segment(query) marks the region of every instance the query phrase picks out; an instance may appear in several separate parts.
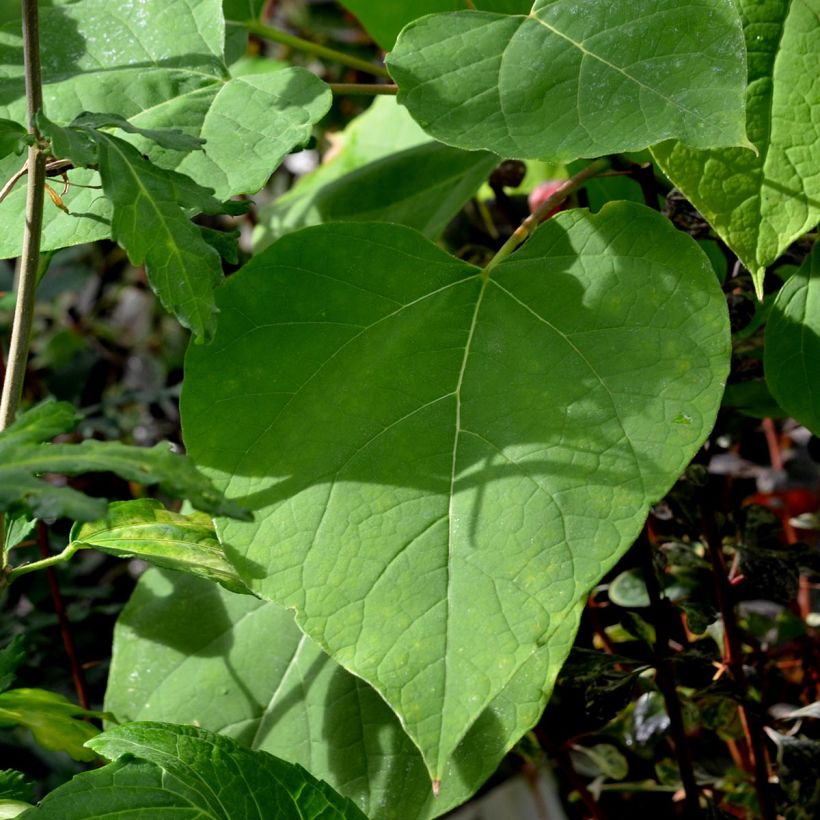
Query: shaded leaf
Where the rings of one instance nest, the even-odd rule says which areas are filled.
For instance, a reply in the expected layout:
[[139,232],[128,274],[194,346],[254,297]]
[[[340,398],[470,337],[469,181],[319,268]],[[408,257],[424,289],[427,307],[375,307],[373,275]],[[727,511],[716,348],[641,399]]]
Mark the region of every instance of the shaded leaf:
[[4,157],[10,154],[19,155],[26,149],[28,133],[25,127],[14,121],[3,118],[0,118],[0,158]]
[[405,27],[386,63],[399,88],[399,100],[432,137],[459,148],[489,150],[504,156],[559,161],[641,149],[674,136],[696,147],[746,146],[743,94],[746,74],[743,34],[733,0],[696,0],[682,5],[676,0],[643,0],[614,4],[607,0],[536,0],[529,15],[508,16],[470,10],[427,16]]
[[10,769],[0,770],[0,800],[13,800],[29,802],[33,800],[34,791],[33,784],[22,772]]
[[372,688],[340,667],[296,627],[291,612],[248,596],[236,596],[193,577],[150,571],[142,577],[115,630],[115,646],[105,705],[119,720],[157,720],[190,723],[227,734],[253,749],[260,749],[305,766],[355,802],[373,820],[417,820],[438,816],[467,799],[497,766],[506,751],[537,720],[551,690],[554,676],[571,644],[582,604],[563,624],[548,647],[543,647],[481,716],[450,759],[439,796],[434,799],[422,757],[386,704]]
[[766,328],[764,354],[766,384],[779,405],[802,424],[820,436],[820,244],[816,244],[812,252],[798,271],[789,278],[777,295]]
[[633,607],[644,608],[650,606],[649,595],[642,574],[639,570],[632,569],[622,572],[609,584],[608,595],[611,601],[620,607]]
[[310,228],[282,238],[219,288],[220,326],[212,346],[189,348],[182,400],[183,427],[190,452],[234,498],[257,511],[253,525],[217,524],[239,573],[255,592],[296,610],[297,623],[341,664],[370,682],[399,714],[436,780],[466,731],[637,536],[649,507],[668,490],[712,427],[728,366],[729,336],[725,305],[709,262],[694,242],[646,207],[619,202],[594,215],[579,210],[561,213],[543,225],[528,244],[486,277],[404,227],[348,224]]
[[203,513],[186,515],[169,511],[158,501],[147,499],[110,503],[105,519],[99,521],[75,524],[70,535],[71,546],[94,548],[121,558],[137,557],[155,565],[196,575],[219,584],[236,593],[246,593],[247,589],[226,557],[214,531],[210,517]]
[[16,635],[4,648],[0,649],[0,692],[5,691],[13,682],[16,676],[16,669],[25,661],[26,654],[23,647],[24,639],[22,635]]
[[598,744],[591,746],[573,745],[572,750],[573,767],[582,775],[593,778],[600,776],[613,780],[622,780],[627,776],[629,768],[626,758],[618,748],[610,744]]
[[816,225],[820,217],[820,124],[815,114],[820,91],[820,9],[815,0],[808,2],[738,0],[750,59],[746,95],[748,135],[757,148],[756,154],[740,149],[698,151],[675,142],[655,146],[652,153],[675,185],[682,190],[752,273],[761,299],[764,271],[797,238]]
[[76,760],[88,761],[96,759],[95,753],[83,745],[100,731],[83,717],[98,718],[104,717],[99,713],[83,709],[59,694],[39,689],[20,688],[0,693],[0,727],[24,726],[29,729],[39,745],[48,750],[66,752]]

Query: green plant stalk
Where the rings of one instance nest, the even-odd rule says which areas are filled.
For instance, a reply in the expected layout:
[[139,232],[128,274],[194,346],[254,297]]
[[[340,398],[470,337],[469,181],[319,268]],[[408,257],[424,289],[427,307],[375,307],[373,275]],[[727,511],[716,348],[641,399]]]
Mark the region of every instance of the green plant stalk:
[[[40,144],[40,139],[35,124],[35,118],[42,108],[42,88],[39,43],[39,20],[37,0],[21,0],[26,94],[29,133],[35,135],[35,143],[29,147],[27,165],[28,171],[25,219],[22,254],[16,286],[17,296],[5,376],[0,401],[0,430],[7,428],[14,419],[21,397],[29,350],[39,263],[44,201],[46,154]],[[6,566],[4,518],[0,516],[0,571]]]
[[44,569],[67,561],[80,549],[84,546],[81,542],[71,542],[61,552],[50,557],[19,566],[12,569],[8,572],[7,579],[9,584],[18,578],[26,574]]
[[398,87],[394,84],[371,84],[349,83],[328,83],[329,87],[334,94],[345,95],[362,95],[366,96],[383,95],[396,95],[398,92]]
[[371,63],[328,47],[318,44],[265,25],[254,20],[234,24],[240,25],[251,33],[268,40],[279,43],[300,51],[337,62],[352,68],[380,77],[389,79],[390,75],[387,70]]
[[610,163],[604,159],[598,159],[567,180],[562,188],[549,197],[539,208],[523,221],[490,261],[483,271],[485,277],[489,276],[492,270],[514,252],[519,246],[525,242],[538,226],[544,216],[564,201],[567,197],[580,188],[590,179],[608,169]]

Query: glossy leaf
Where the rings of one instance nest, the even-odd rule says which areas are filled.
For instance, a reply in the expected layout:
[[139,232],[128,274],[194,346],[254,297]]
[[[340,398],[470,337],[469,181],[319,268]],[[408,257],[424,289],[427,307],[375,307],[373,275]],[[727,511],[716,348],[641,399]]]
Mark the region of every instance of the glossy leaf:
[[366,820],[358,809],[301,768],[281,761],[265,753],[248,751],[231,739],[191,727],[154,723],[137,723],[114,728],[94,738],[88,745],[102,756],[115,761],[101,769],[81,774],[48,795],[38,806],[23,816],[41,820],[94,820],[101,817],[135,817],[201,818],[205,820],[269,820],[273,818],[306,820]]
[[[136,15],[127,5],[113,5],[106,0],[58,0],[41,10],[45,112],[54,123],[67,124],[84,111],[105,112],[124,118],[133,126],[146,129],[178,129],[190,139],[205,140],[204,150],[190,153],[161,147],[139,135],[128,138],[161,167],[191,175],[198,184],[214,189],[218,200],[260,189],[286,153],[309,138],[313,123],[326,113],[332,99],[328,87],[309,72],[295,68],[268,75],[231,78],[222,56],[225,27],[219,0],[143,0]],[[98,190],[72,187],[66,200],[71,215],[47,208],[43,248],[53,249],[110,236],[111,207]],[[19,19],[0,28],[0,77],[5,91],[0,99],[0,116],[23,122],[25,115]],[[0,257],[19,256],[25,186],[20,183],[0,207]],[[68,172],[71,182],[99,186],[99,176],[82,168]],[[8,179],[20,166],[19,157],[0,160],[0,178]]]
[[149,499],[110,503],[105,519],[99,521],[75,524],[71,531],[70,542],[72,546],[93,548],[123,558],[137,557],[155,565],[196,575],[219,584],[236,593],[248,592],[227,557],[216,536],[210,516],[203,513],[184,515],[166,510],[160,502]]
[[291,232],[294,225],[304,225],[322,188],[354,170],[394,153],[427,142],[429,138],[410,116],[406,109],[398,105],[393,96],[377,97],[365,112],[352,120],[342,133],[332,135],[332,147],[319,168],[300,178],[290,190],[259,211],[259,224],[254,231],[254,251],[258,252],[286,233]]
[[60,694],[39,689],[20,688],[0,693],[0,727],[22,726],[29,729],[39,745],[48,750],[65,752],[77,760],[87,761],[95,759],[95,753],[83,745],[94,736],[100,731],[93,725],[82,718],[87,717],[100,718],[102,714],[80,708]]
[[364,682],[345,671],[297,628],[289,611],[254,598],[232,595],[200,580],[175,574],[149,572],[141,579],[116,628],[113,659],[105,705],[119,720],[155,720],[191,723],[229,735],[253,749],[260,749],[300,764],[356,802],[371,820],[419,820],[440,815],[467,799],[494,770],[504,753],[538,718],[552,688],[555,675],[571,644],[581,607],[576,607],[550,642],[485,711],[449,760],[439,796],[434,799],[422,757],[382,699]]
[[778,294],[768,320],[765,337],[764,362],[767,384],[774,398],[787,412],[817,435],[820,435],[820,245],[816,244],[813,250],[800,269],[788,279]]
[[0,434],[0,511],[16,513],[25,512],[41,518],[68,516],[80,521],[101,518],[105,513],[106,503],[103,499],[87,497],[73,489],[41,481],[38,476],[45,473],[73,475],[91,471],[113,472],[128,480],[144,484],[157,484],[171,495],[188,499],[197,508],[209,513],[248,516],[243,509],[225,499],[208,478],[200,472],[187,457],[174,453],[168,444],[158,444],[151,448],[134,447],[116,442],[87,441],[77,444],[48,444],[48,440],[59,434],[72,430],[78,420],[74,408],[67,403],[46,402],[19,416],[13,424]]
[[743,99],[746,71],[742,31],[733,0],[696,0],[683,4],[675,0],[639,0],[614,4],[609,0],[536,0],[529,15],[501,15],[469,10],[425,17],[405,27],[386,63],[399,88],[399,100],[432,137],[459,148],[489,150],[507,157],[566,160],[634,150],[674,137],[696,147],[749,145],[745,137]]
[[218,523],[231,558],[252,590],[294,609],[299,625],[342,665],[371,683],[395,709],[437,780],[466,731],[633,541],[651,504],[667,491],[712,427],[728,366],[729,338],[725,305],[710,264],[694,242],[649,209],[620,202],[593,214],[566,211],[543,225],[528,244],[486,277],[405,228],[385,225],[324,225],[284,237],[219,289],[220,327],[212,346],[189,348],[182,402],[183,425],[189,450],[231,496],[258,513],[253,524]]
[[749,74],[746,94],[748,135],[757,148],[757,155],[741,149],[698,151],[675,142],[658,145],[652,150],[663,171],[707,219],[754,276],[761,297],[764,272],[790,244],[820,221],[820,121],[816,115],[820,93],[820,4],[815,0],[806,2],[739,0],[749,57]]
[[309,200],[303,199],[299,208],[294,210],[280,206],[276,209],[277,220],[265,239],[273,239],[303,227],[331,222],[370,221],[392,222],[415,228],[432,240],[438,238],[450,221],[476,192],[500,160],[494,155],[484,152],[464,152],[431,141],[390,155],[353,171],[334,181],[317,189]]
[[[343,4],[355,14],[377,43],[386,50],[392,49],[400,30],[411,21],[428,14],[461,10],[465,8],[465,0],[412,0],[412,2],[384,2],[384,0],[343,0]],[[496,12],[526,14],[531,7],[531,0],[476,0],[475,5],[479,9]]]

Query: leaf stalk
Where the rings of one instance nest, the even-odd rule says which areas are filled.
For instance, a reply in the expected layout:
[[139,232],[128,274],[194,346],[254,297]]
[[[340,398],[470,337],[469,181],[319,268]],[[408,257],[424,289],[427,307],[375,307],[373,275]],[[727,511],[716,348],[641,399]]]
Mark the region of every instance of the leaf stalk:
[[362,95],[366,96],[383,95],[395,95],[399,92],[396,84],[371,84],[349,83],[328,83],[329,86],[334,95]]
[[340,51],[307,40],[253,20],[249,20],[238,24],[245,28],[249,32],[257,36],[321,58],[332,60],[348,67],[383,78],[389,79],[390,75],[384,68]]

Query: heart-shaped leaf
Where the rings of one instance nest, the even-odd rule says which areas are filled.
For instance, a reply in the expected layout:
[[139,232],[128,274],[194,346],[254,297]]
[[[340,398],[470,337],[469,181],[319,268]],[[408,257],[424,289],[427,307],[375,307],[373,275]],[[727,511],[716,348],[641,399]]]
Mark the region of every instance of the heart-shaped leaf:
[[820,218],[820,122],[815,114],[820,94],[820,10],[816,3],[748,0],[739,0],[749,58],[749,72],[746,96],[749,137],[756,146],[757,154],[741,149],[698,151],[676,142],[667,142],[653,148],[653,155],[676,186],[691,200],[753,275],[761,298],[764,272],[794,240],[815,226]]
[[189,723],[230,735],[242,743],[302,765],[358,804],[371,820],[419,820],[439,816],[467,799],[495,769],[502,756],[538,718],[575,633],[581,605],[569,616],[550,641],[487,708],[449,760],[439,796],[434,797],[422,757],[386,704],[370,686],[340,667],[295,626],[292,614],[275,604],[229,593],[201,580],[175,573],[148,572],[141,578],[115,629],[113,658],[106,696],[106,708],[120,720],[153,720]]
[[652,210],[621,202],[594,214],[568,211],[547,222],[524,248],[494,269],[492,277],[451,257],[408,228],[353,223],[310,228],[284,238],[254,259],[217,292],[222,318],[213,344],[189,348],[182,402],[183,425],[189,450],[231,496],[257,512],[253,524],[218,523],[239,573],[256,592],[294,609],[299,625],[343,666],[371,683],[391,705],[423,754],[433,779],[440,779],[454,750],[476,719],[559,628],[588,590],[634,541],[650,505],[665,493],[699,447],[714,422],[730,357],[726,307],[709,261],[693,241]]
[[798,271],[789,278],[778,294],[769,317],[765,333],[764,364],[767,384],[773,396],[786,411],[816,434],[820,436],[820,244],[816,244],[812,252]]
[[503,156],[561,161],[640,149],[672,137],[697,147],[748,146],[744,126],[745,54],[742,29],[733,0],[633,0],[616,3],[609,0],[536,0],[529,15],[502,15],[476,11],[431,15],[405,27],[388,59],[388,68],[399,87],[399,99],[428,133],[446,144],[468,149],[487,149]]

